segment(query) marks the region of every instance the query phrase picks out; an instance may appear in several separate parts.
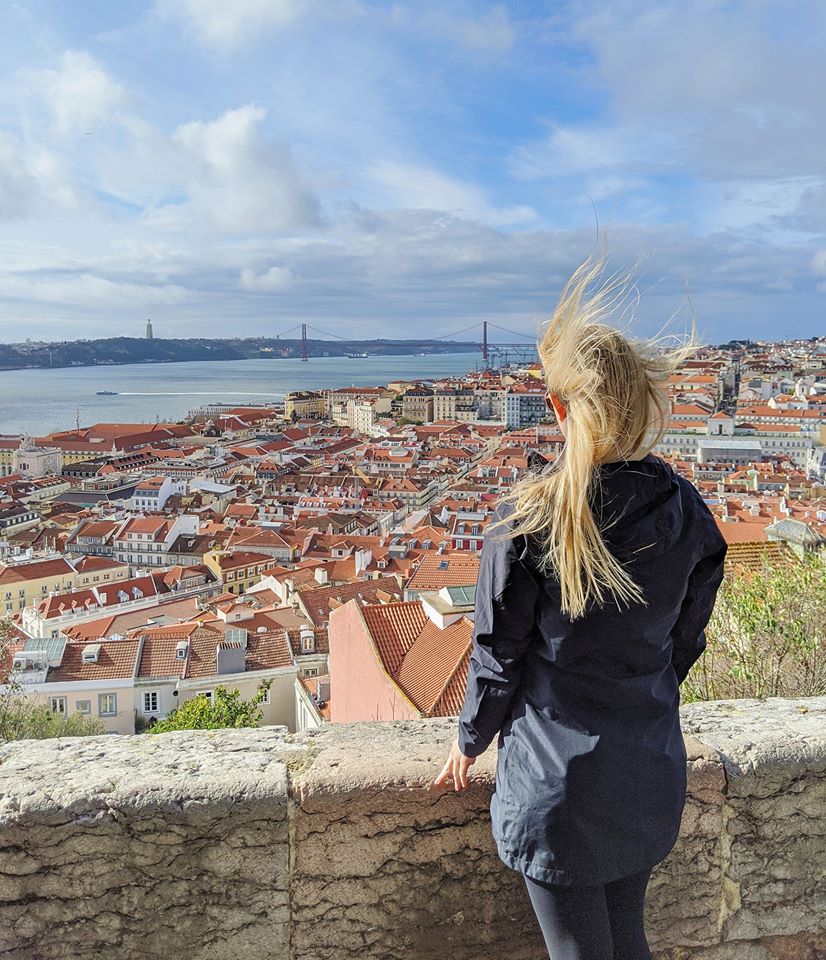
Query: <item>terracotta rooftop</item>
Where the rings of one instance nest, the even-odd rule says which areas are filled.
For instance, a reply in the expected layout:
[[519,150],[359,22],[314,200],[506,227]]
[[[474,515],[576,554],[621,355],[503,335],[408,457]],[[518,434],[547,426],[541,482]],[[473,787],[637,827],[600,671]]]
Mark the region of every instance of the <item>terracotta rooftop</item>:
[[87,642],[70,642],[65,645],[61,665],[48,671],[47,683],[55,682],[127,679],[134,675],[140,640],[136,639],[124,639],[122,640],[100,640],[100,651],[97,663],[84,663],[82,658]]
[[744,541],[731,544],[728,549],[725,562],[726,575],[739,569],[760,570],[767,564],[771,566],[795,563],[799,562],[797,557],[785,542],[777,541],[766,541],[752,542]]
[[418,567],[407,585],[407,589],[420,592],[427,591],[436,591],[447,586],[460,586],[474,584],[478,580],[479,560],[478,552],[453,551],[444,554],[428,553],[423,556]]
[[746,543],[752,543],[761,541],[768,542],[764,531],[768,524],[767,520],[760,521],[756,520],[752,521],[722,522],[718,516],[717,521],[718,528],[722,534],[727,544]]
[[361,611],[363,619],[369,630],[386,670],[391,676],[395,676],[405,656],[429,620],[419,600],[382,605],[363,606]]
[[329,618],[329,611],[334,606],[339,606],[354,598],[358,598],[361,604],[377,604],[400,597],[402,591],[396,579],[391,577],[382,577],[376,579],[355,581],[351,583],[313,587],[300,587],[297,592],[312,624],[320,626]]
[[46,560],[0,566],[0,583],[25,582],[51,577],[73,575],[75,571],[73,567],[65,558],[60,557]]
[[361,606],[361,615],[387,673],[424,716],[450,715],[459,711],[464,697],[473,626],[472,622],[464,616],[442,631],[428,618],[420,601],[409,601],[376,606]]
[[111,569],[120,569],[125,566],[124,562],[115,560],[111,558],[103,556],[98,556],[86,555],[81,557],[74,562],[75,569],[80,573],[87,573]]
[[[456,686],[453,694],[457,695],[461,689],[463,701],[467,680],[466,671],[460,676],[460,668],[470,654],[473,625],[469,618],[463,617],[441,631],[429,618],[422,631],[408,651],[398,669],[397,676],[398,682],[410,698],[425,715],[442,715],[436,709],[451,687]],[[446,697],[452,703],[454,695]]]

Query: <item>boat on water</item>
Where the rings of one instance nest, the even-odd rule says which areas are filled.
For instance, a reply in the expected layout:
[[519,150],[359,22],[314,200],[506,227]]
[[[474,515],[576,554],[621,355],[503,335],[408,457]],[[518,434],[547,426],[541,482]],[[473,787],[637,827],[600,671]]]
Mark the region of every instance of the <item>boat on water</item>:
[[112,396],[117,395],[116,391],[103,390],[101,391],[96,391],[96,395],[101,396]]
[[369,355],[363,352],[361,353],[346,353],[344,356],[348,358],[367,358]]

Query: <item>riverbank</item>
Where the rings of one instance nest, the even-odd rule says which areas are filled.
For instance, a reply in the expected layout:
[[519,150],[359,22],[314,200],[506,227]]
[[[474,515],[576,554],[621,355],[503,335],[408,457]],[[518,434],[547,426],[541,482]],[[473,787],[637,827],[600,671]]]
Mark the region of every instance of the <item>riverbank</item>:
[[479,345],[470,342],[452,343],[435,340],[388,340],[338,341],[307,339],[303,346],[300,339],[263,338],[215,339],[152,339],[119,337],[115,338],[47,343],[0,344],[0,371],[27,369],[69,369],[140,364],[204,362],[223,362],[237,360],[301,360],[306,353],[307,358],[349,358],[351,354],[365,359],[398,356],[446,355],[479,351]]

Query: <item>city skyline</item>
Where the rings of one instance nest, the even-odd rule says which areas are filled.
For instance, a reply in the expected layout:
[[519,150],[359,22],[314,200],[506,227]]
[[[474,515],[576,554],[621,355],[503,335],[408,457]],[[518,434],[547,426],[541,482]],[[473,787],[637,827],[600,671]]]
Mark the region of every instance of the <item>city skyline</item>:
[[529,334],[550,307],[566,276],[593,247],[597,220],[605,226],[616,267],[640,262],[639,332],[652,335],[677,312],[671,331],[687,329],[686,288],[691,294],[700,335],[707,343],[814,336],[822,330],[826,289],[826,179],[822,165],[826,109],[819,94],[826,72],[817,44],[826,16],[818,4],[802,3],[783,21],[771,5],[699,3],[687,11],[672,3],[617,3],[397,4],[244,0],[231,6],[210,0],[135,0],[115,6],[92,0],[67,8],[51,0],[25,0],[0,10],[0,244],[0,342],[136,336],[149,315],[161,337],[273,336],[296,322],[319,322],[352,339],[407,338],[444,333],[485,318]]

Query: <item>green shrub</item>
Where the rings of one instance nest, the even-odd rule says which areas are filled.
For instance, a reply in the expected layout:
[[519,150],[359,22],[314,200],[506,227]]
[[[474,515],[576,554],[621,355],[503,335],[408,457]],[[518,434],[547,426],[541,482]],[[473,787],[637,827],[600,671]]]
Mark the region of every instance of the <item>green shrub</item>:
[[40,701],[34,701],[24,694],[18,693],[12,695],[4,694],[0,706],[0,740],[41,739],[59,737],[71,737],[97,735],[105,732],[105,724],[99,719],[75,712],[67,714],[55,713],[48,705]]
[[168,716],[149,727],[147,733],[161,733],[175,730],[235,728],[257,726],[262,714],[259,706],[273,681],[269,680],[263,682],[254,698],[246,701],[241,699],[237,689],[230,692],[219,686],[213,692],[212,701],[205,695],[201,694],[187,701],[172,711]]
[[0,740],[38,739],[71,736],[85,736],[103,733],[106,725],[98,719],[78,713],[62,714],[53,711],[42,699],[29,696],[20,680],[10,673],[13,643],[11,626],[7,620],[1,620],[0,625]]
[[826,694],[826,566],[817,556],[809,555],[797,562],[775,565],[767,564],[755,571],[743,570],[727,576],[718,593],[715,607],[707,631],[707,649],[692,669],[683,686],[683,702],[737,698],[806,697]]

